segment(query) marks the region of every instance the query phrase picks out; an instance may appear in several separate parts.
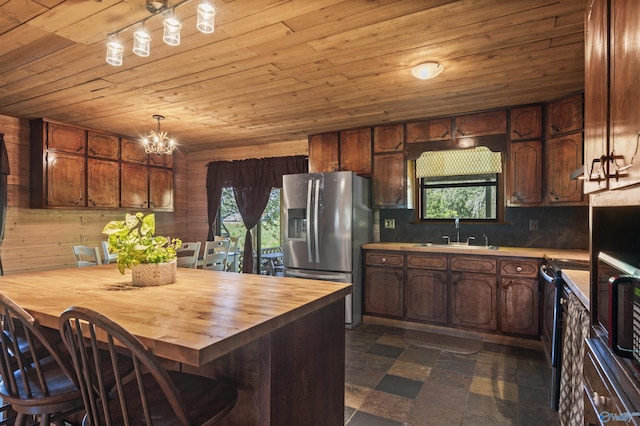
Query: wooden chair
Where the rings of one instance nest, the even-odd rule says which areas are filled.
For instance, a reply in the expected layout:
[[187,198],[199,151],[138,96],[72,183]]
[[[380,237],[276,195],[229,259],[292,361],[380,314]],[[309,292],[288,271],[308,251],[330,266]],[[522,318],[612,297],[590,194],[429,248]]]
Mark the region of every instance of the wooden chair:
[[109,243],[106,241],[101,241],[104,259],[104,264],[114,263],[117,262],[118,253],[110,253],[109,248]]
[[78,267],[83,267],[100,265],[102,264],[100,255],[97,247],[93,247],[77,245],[72,247],[74,257]]
[[40,425],[47,425],[61,420],[83,409],[80,389],[77,383],[74,368],[66,361],[68,355],[61,344],[59,334],[55,333],[55,340],[49,329],[42,328],[33,317],[9,298],[0,293],[0,316],[2,324],[2,331],[0,335],[0,343],[2,350],[0,357],[0,398],[6,403],[10,403],[13,411],[17,413],[15,425],[24,425],[31,416],[40,417]]
[[177,258],[177,266],[179,267],[192,268],[196,269],[197,265],[201,244],[200,242],[191,242],[187,243],[183,243],[180,249],[176,250]]
[[[210,424],[220,419],[234,407],[237,399],[237,390],[232,386],[217,380],[175,371],[167,371],[148,348],[121,326],[98,312],[83,307],[70,307],[60,315],[60,331],[69,350],[80,382],[86,413],[86,419],[89,425],[114,424],[149,425],[153,424],[182,425]],[[91,360],[91,352],[107,344],[107,354],[114,354],[118,351],[124,351],[133,360],[135,372],[127,376],[115,373],[116,383],[112,390],[102,386],[102,373]],[[93,397],[92,388],[98,397]]]
[[222,271],[226,270],[226,262],[228,255],[230,244],[229,238],[216,241],[207,241],[205,245],[203,261],[203,269],[218,270]]

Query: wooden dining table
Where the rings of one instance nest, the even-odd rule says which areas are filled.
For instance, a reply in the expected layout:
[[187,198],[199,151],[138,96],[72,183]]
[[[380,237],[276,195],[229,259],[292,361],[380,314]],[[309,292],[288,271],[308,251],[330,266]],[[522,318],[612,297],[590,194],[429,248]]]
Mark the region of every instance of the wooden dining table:
[[234,383],[239,389],[238,403],[222,424],[261,425],[342,425],[344,413],[344,378],[345,358],[344,297],[351,292],[351,284],[304,279],[179,268],[176,283],[154,287],[136,287],[131,284],[131,273],[120,274],[116,266],[112,264],[85,268],[73,268],[0,276],[0,291],[24,308],[44,326],[57,329],[59,314],[70,306],[83,306],[98,311],[124,326],[153,351],[167,367],[211,377],[222,377]]

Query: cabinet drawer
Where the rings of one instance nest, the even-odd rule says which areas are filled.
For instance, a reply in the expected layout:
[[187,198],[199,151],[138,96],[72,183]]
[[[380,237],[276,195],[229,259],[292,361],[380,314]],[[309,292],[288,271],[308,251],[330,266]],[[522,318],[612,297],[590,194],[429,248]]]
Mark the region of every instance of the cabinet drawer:
[[411,254],[407,256],[407,267],[412,268],[422,268],[440,270],[447,270],[447,259],[446,255],[415,255]]
[[475,272],[490,273],[496,274],[497,270],[497,260],[494,258],[490,258],[478,256],[451,256],[451,271]]
[[600,368],[593,352],[591,352],[589,344],[586,345],[583,369],[586,397],[590,400],[590,404],[595,408],[598,413],[605,411],[613,413],[627,412],[614,394],[613,387],[604,373]]
[[380,265],[396,267],[404,267],[404,255],[391,252],[366,252],[366,265]]
[[532,277],[536,277],[538,273],[538,261],[529,259],[501,259],[500,262],[500,271],[503,276],[507,275],[514,276]]

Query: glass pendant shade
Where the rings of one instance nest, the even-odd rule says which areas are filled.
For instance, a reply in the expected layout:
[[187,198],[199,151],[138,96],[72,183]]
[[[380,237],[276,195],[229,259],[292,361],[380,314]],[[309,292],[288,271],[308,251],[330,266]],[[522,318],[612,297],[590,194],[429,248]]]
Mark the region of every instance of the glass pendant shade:
[[150,52],[150,47],[151,37],[148,31],[144,26],[140,26],[134,33],[133,52],[137,55],[143,57],[149,56]]
[[163,41],[168,45],[172,46],[176,46],[180,44],[180,33],[182,26],[180,22],[173,13],[164,19],[164,24]]
[[106,62],[111,65],[116,66],[121,66],[123,62],[123,57],[124,49],[122,44],[116,35],[112,35],[108,37],[107,45]]
[[203,33],[214,33],[214,19],[216,11],[213,5],[207,0],[201,0],[197,8],[197,22],[196,26],[199,31]]

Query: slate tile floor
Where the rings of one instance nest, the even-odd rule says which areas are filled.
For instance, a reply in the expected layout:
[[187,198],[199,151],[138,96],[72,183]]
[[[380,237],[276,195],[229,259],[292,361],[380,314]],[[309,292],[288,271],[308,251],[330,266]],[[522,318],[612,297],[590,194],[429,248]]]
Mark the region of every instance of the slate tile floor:
[[548,407],[550,372],[544,353],[533,350],[484,342],[482,351],[471,354],[460,354],[408,344],[401,336],[404,330],[384,325],[368,325],[363,323],[354,329],[346,331],[346,377],[344,418],[346,426],[499,425],[559,425],[557,414]]

